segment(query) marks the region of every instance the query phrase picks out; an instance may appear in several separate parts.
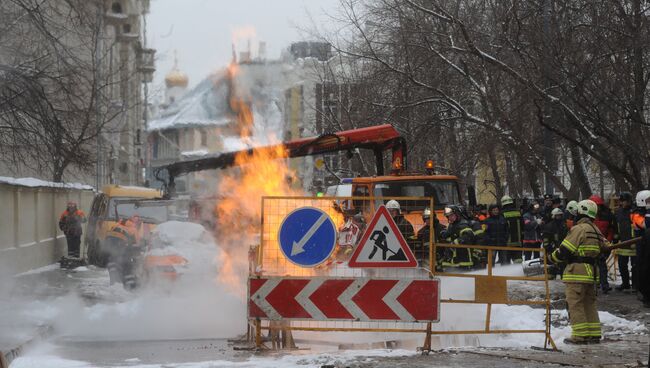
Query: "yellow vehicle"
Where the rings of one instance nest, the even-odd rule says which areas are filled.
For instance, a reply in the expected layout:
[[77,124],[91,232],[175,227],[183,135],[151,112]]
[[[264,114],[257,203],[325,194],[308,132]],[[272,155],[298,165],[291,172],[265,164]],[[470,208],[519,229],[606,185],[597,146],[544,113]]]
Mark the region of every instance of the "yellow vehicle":
[[[136,204],[132,203],[120,203],[122,201],[142,199],[162,199],[162,194],[160,190],[150,188],[131,186],[107,185],[94,198],[88,218],[88,224],[85,238],[85,242],[87,249],[87,257],[89,263],[97,266],[104,267],[107,261],[106,256],[102,250],[102,244],[106,238],[108,231],[114,227],[121,218],[127,218],[136,213]],[[159,211],[154,208],[141,207],[137,209],[138,216],[156,218],[160,216]],[[119,216],[115,206],[120,202]],[[164,221],[167,219],[159,219]]]

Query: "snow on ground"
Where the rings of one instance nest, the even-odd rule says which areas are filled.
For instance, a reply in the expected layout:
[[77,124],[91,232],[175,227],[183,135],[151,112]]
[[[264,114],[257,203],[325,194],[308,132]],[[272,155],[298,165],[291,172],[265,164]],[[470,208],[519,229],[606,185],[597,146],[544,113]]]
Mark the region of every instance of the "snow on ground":
[[95,189],[92,186],[80,183],[63,183],[51,182],[29,177],[27,178],[17,178],[0,176],[0,183],[5,183],[15,185],[30,187],[48,187],[57,188],[72,189],[91,190]]
[[57,263],[53,263],[55,264],[52,264],[35,269],[30,270],[25,272],[14,275],[14,277],[20,277],[24,276],[37,274],[45,272],[48,272],[59,268],[61,266]]
[[[89,305],[88,300],[74,294],[43,301],[35,300],[21,306],[22,317],[46,325],[53,325],[58,337],[74,341],[119,341],[200,338],[230,338],[243,333],[246,308],[243,294],[245,275],[238,282],[239,290],[233,289],[233,285],[220,279],[219,274],[225,266],[224,255],[210,234],[199,224],[172,221],[158,225],[155,231],[154,254],[180,254],[189,260],[189,266],[179,281],[163,286],[155,284],[134,292],[127,292],[119,285],[108,286],[106,271],[93,268],[79,268],[66,277],[82,277],[86,281],[84,293],[97,293],[101,302]],[[311,345],[311,351],[281,356],[252,357],[244,361],[215,361],[169,365],[165,367],[267,367],[318,366],[355,359],[359,356],[378,356],[415,354],[415,346],[420,345],[424,338],[423,334],[393,333],[330,333],[296,332],[294,338],[325,342]],[[432,342],[434,349],[471,346],[525,348],[531,346],[543,346],[544,334],[513,334],[509,335],[448,336],[434,335]],[[493,305],[492,310],[491,329],[544,329],[545,309],[513,305]],[[441,307],[441,321],[433,326],[434,330],[463,330],[482,329],[485,324],[486,307],[482,305],[453,304],[443,303]],[[12,367],[93,367],[87,362],[61,360],[48,351],[32,354],[14,361]],[[605,312],[600,313],[606,336],[625,334],[643,333],[647,330],[641,323],[620,318]],[[468,278],[452,278],[442,277],[441,298],[473,298],[473,280]],[[408,341],[408,351],[388,351],[379,349],[340,352],[336,343],[370,343],[390,340]],[[551,334],[558,346],[563,346],[562,339],[570,335],[566,310],[553,312],[554,327]],[[495,268],[495,274],[519,275],[522,271],[520,264]],[[128,361],[125,365],[145,368],[162,366],[140,364],[136,361]],[[401,327],[398,322],[388,327]],[[352,346],[357,349],[363,346]]]
[[250,368],[283,368],[296,367],[309,368],[313,367],[318,368],[328,365],[344,366],[348,363],[362,361],[367,362],[390,357],[403,357],[416,355],[417,351],[400,349],[392,350],[385,349],[365,350],[352,350],[333,353],[322,353],[316,354],[312,353],[280,354],[253,356],[235,361],[227,360],[214,360],[185,363],[141,364],[139,358],[132,358],[124,359],[123,363],[115,365],[102,364],[98,365],[83,361],[63,359],[53,354],[55,349],[52,345],[43,345],[26,356],[20,357],[13,361],[11,367],[16,368],[88,368],[102,367],[106,368],[127,366],[133,368],[214,368],[227,367]]
[[28,356],[20,357],[14,360],[11,365],[12,368],[88,368],[93,367],[93,365],[87,362],[64,359],[54,355],[36,355],[32,356]]
[[[120,284],[109,285],[107,271],[93,268],[92,273],[83,268],[64,275],[68,278],[82,277],[81,285],[76,284],[82,295],[74,293],[45,300],[33,300],[21,303],[21,314],[28,319],[53,326],[58,334],[79,339],[98,340],[110,339],[115,340],[183,338],[215,338],[236,336],[242,332],[245,319],[245,310],[242,297],[232,292],[232,288],[217,279],[220,266],[216,260],[222,256],[212,237],[201,225],[173,221],[159,225],[156,230],[157,254],[178,254],[189,260],[188,268],[180,270],[183,275],[174,282],[157,280],[134,292],[125,291]],[[89,305],[88,298],[100,302]]]

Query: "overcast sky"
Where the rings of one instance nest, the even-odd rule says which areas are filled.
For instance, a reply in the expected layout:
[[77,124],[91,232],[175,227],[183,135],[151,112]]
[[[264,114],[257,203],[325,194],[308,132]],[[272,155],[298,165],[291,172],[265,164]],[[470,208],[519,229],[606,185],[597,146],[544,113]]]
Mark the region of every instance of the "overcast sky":
[[[160,91],[164,84],[164,76],[173,68],[174,50],[177,50],[180,69],[189,75],[190,88],[195,85],[212,71],[221,68],[231,60],[233,34],[254,34],[253,46],[256,50],[257,41],[265,41],[267,45],[267,58],[276,58],[280,56],[280,52],[292,42],[303,40],[295,25],[308,26],[311,22],[307,14],[311,15],[315,23],[321,24],[327,22],[327,13],[334,13],[339,0],[152,0],[150,12],[147,18],[147,29],[148,47],[156,48],[156,72],[154,76],[153,90]],[[246,48],[246,41],[240,41],[238,48]]]

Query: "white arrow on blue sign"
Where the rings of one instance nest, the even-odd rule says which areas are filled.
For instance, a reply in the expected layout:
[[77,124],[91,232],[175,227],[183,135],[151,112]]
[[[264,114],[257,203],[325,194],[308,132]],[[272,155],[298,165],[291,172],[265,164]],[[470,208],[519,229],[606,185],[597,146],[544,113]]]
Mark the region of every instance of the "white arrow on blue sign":
[[301,207],[288,214],[284,219],[280,227],[278,238],[281,250],[288,260],[297,265],[304,267],[313,267],[322,263],[330,257],[335,247],[336,241],[336,230],[335,225],[329,215],[320,209],[312,207]]

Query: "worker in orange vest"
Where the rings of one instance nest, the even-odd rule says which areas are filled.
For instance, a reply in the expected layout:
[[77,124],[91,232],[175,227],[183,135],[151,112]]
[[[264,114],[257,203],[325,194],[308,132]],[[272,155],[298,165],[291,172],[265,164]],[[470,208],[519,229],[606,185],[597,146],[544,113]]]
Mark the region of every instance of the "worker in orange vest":
[[67,244],[67,253],[69,257],[80,258],[80,247],[82,231],[82,224],[87,221],[85,213],[77,208],[77,203],[73,201],[68,201],[66,210],[60,215],[59,222],[59,228],[65,233]]
[[143,249],[141,246],[142,234],[142,222],[139,216],[136,214],[127,220],[118,221],[107,234],[105,242],[105,249],[109,255],[109,261],[107,265],[111,284],[121,282],[127,290],[134,289],[137,285],[137,279],[135,273],[135,267],[136,261]]

